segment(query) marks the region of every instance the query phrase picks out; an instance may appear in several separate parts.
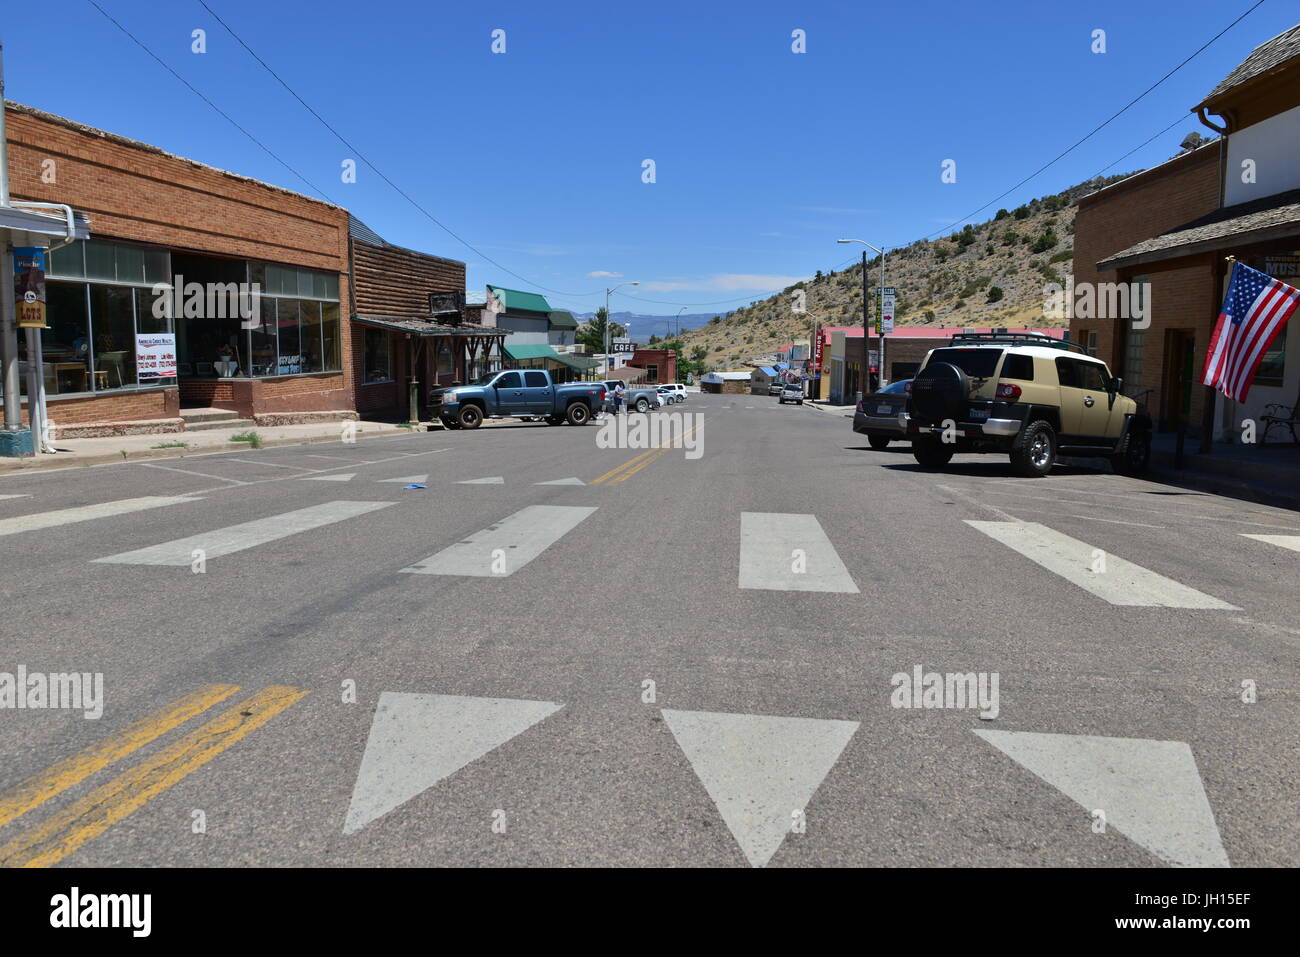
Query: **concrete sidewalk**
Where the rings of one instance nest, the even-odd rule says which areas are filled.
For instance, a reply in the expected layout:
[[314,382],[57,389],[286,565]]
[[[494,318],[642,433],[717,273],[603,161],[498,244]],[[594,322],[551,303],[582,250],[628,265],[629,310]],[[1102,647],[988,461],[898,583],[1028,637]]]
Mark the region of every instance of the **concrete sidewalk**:
[[245,451],[253,447],[252,443],[231,441],[234,436],[252,433],[259,437],[259,447],[267,447],[338,442],[342,440],[345,426],[354,426],[356,439],[395,434],[409,434],[428,430],[427,422],[415,427],[384,421],[351,420],[268,427],[251,427],[247,425],[182,432],[55,440],[56,454],[43,454],[30,458],[0,458],[0,475],[23,472],[218,453]]
[[819,411],[834,414],[841,414],[847,417],[853,417],[856,408],[856,404],[842,405],[831,404],[828,400],[806,400],[805,404]]
[[1215,443],[1211,454],[1200,454],[1200,438],[1188,436],[1185,443],[1182,469],[1174,468],[1176,436],[1172,434],[1158,434],[1153,439],[1150,477],[1157,480],[1275,506],[1300,510],[1300,446],[1293,444],[1264,446]]

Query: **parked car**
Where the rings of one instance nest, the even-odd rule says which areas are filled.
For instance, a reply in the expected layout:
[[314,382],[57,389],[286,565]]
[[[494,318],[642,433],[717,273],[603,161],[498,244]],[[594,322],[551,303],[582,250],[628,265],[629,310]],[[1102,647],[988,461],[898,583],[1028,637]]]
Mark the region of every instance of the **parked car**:
[[779,380],[773,380],[768,387],[768,396],[780,396],[785,387],[785,384]]
[[886,448],[891,440],[906,439],[905,429],[900,425],[899,414],[906,411],[908,397],[912,383],[911,379],[897,381],[882,389],[864,396],[856,405],[853,422],[853,430],[858,433],[865,434],[872,449],[879,450]]
[[432,389],[429,398],[430,411],[449,429],[476,429],[485,418],[516,417],[543,418],[550,426],[567,422],[572,425],[585,425],[605,402],[605,388],[603,383],[582,382],[556,385],[545,370],[505,370],[485,374],[466,385]]
[[684,384],[680,383],[669,383],[660,387],[661,390],[668,390],[674,397],[678,404],[686,401],[688,393]]
[[659,386],[656,391],[663,400],[665,405],[677,404],[681,402],[685,401],[684,396],[680,396],[668,386]]
[[802,406],[805,398],[802,385],[787,384],[783,389],[779,397],[779,403],[794,402]]
[[912,442],[914,456],[924,468],[942,468],[956,452],[996,452],[1009,455],[1014,472],[1030,477],[1047,475],[1059,455],[1108,457],[1118,472],[1135,476],[1145,471],[1150,457],[1152,422],[1146,411],[1122,392],[1122,379],[1112,376],[1104,361],[1084,354],[1077,344],[1036,333],[986,333],[955,335],[948,346],[930,351],[914,379],[906,410],[899,418]]

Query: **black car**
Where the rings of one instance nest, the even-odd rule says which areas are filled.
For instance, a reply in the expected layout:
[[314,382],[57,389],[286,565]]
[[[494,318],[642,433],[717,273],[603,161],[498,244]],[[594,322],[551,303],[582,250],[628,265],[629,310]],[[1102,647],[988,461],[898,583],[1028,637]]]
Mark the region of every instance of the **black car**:
[[878,391],[865,396],[856,406],[853,424],[854,431],[866,435],[872,449],[880,450],[886,448],[891,440],[905,439],[905,431],[899,422],[899,415],[906,410],[912,379],[897,381]]

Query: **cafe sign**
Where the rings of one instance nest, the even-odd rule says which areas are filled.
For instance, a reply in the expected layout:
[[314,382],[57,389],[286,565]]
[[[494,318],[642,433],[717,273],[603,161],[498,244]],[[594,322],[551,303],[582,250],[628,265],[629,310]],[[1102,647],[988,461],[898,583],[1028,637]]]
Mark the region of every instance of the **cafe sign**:
[[46,307],[44,249],[40,247],[14,247],[14,269],[16,324],[18,328],[46,328]]

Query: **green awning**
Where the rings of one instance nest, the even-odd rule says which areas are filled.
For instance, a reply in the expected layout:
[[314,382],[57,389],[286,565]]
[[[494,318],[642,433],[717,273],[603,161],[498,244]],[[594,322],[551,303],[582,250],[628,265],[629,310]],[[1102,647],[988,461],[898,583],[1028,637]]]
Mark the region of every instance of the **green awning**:
[[519,360],[544,358],[545,359],[555,359],[559,356],[550,345],[542,344],[529,345],[525,344],[511,344],[507,342],[504,346],[505,355],[509,358]]
[[589,372],[597,368],[601,365],[601,361],[589,357],[579,356],[571,354],[557,353],[553,358],[562,364],[580,372]]
[[552,308],[548,302],[542,295],[488,285],[487,288],[507,312],[522,311],[538,312],[548,314],[552,312]]

